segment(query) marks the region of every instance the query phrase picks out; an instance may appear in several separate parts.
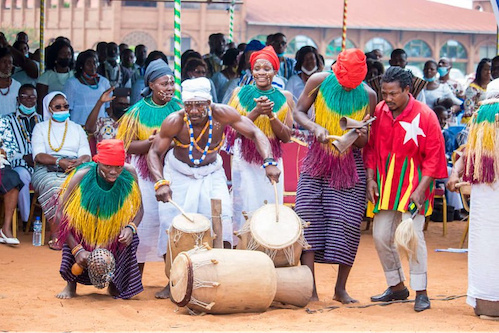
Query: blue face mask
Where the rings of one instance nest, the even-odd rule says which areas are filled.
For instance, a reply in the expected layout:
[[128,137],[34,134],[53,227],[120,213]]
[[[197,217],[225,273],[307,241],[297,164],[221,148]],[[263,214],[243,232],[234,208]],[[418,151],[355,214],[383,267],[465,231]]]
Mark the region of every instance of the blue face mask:
[[447,67],[438,67],[437,70],[440,76],[441,77],[442,77],[448,74],[449,70],[449,68]]
[[61,111],[59,112],[54,112],[52,115],[52,119],[58,122],[63,122],[68,119],[70,115],[69,111]]
[[23,114],[28,115],[29,115],[33,114],[36,110],[36,105],[32,106],[34,107],[29,108],[22,104],[19,105],[19,109]]
[[424,80],[428,82],[434,82],[436,78],[437,77],[429,78],[424,77]]
[[276,55],[280,58],[285,56],[283,55],[286,53],[280,53]]

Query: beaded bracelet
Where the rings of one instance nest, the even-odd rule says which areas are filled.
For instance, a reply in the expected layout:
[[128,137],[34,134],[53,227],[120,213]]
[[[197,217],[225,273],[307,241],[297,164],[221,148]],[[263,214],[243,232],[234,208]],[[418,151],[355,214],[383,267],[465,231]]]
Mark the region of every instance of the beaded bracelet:
[[71,251],[71,252],[73,255],[74,256],[75,256],[75,252],[76,254],[79,250],[83,249],[83,246],[81,244],[77,244]]
[[272,117],[268,116],[269,120],[271,121],[276,119],[276,118],[273,114]]
[[265,169],[267,166],[271,165],[276,166],[278,165],[277,162],[273,161],[270,161],[263,163],[262,167]]
[[124,227],[127,228],[131,229],[133,234],[136,234],[137,233],[137,229],[136,225],[132,222],[129,223],[129,224]]
[[55,163],[55,164],[58,168],[60,166],[59,163],[62,158],[63,157],[58,157]]
[[154,188],[156,192],[160,187],[167,185],[169,186],[170,185],[170,181],[163,179],[159,180],[154,184]]

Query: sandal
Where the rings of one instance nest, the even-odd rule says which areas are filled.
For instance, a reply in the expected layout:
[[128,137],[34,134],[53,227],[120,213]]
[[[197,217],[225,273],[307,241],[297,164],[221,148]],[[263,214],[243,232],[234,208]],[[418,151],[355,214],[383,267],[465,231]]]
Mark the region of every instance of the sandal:
[[49,248],[56,251],[60,251],[62,250],[62,246],[59,243],[57,238],[56,238],[49,240],[48,243]]

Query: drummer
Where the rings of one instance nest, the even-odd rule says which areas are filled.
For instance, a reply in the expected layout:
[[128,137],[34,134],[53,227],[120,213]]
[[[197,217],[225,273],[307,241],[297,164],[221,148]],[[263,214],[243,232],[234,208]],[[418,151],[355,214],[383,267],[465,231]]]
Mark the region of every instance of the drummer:
[[87,270],[78,276],[74,275],[71,269],[75,262],[83,268],[87,267],[87,260],[91,251],[97,248],[105,248],[112,252],[116,260],[116,271],[108,289],[109,293],[115,298],[128,299],[143,291],[141,275],[138,267],[136,255],[139,239],[137,233],[137,228],[143,216],[142,201],[135,170],[131,165],[125,163],[125,152],[123,140],[104,140],[97,144],[98,154],[92,158],[96,163],[91,162],[84,164],[68,176],[61,193],[60,209],[57,210],[55,221],[59,227],[59,235],[58,239],[62,245],[62,260],[60,268],[60,274],[67,284],[63,291],[57,294],[56,298],[67,299],[76,296],[76,282],[87,285],[91,284]]
[[[164,120],[159,133],[155,139],[148,154],[148,165],[155,183],[156,198],[160,202],[159,207],[161,228],[158,251],[164,256],[167,248],[167,232],[174,216],[180,214],[172,204],[166,204],[171,198],[188,213],[199,213],[211,219],[211,198],[222,199],[222,221],[224,246],[231,248],[233,239],[232,214],[232,205],[227,186],[227,180],[222,165],[222,159],[217,152],[224,143],[224,134],[226,126],[230,126],[244,136],[254,141],[257,150],[264,160],[265,172],[270,181],[278,182],[280,174],[277,164],[272,155],[271,146],[266,136],[247,118],[240,115],[234,108],[224,105],[211,103],[210,81],[204,77],[183,81],[182,86],[182,99],[184,103],[184,109],[170,115]],[[169,291],[167,286],[157,297],[169,298]],[[173,141],[174,148],[167,153],[163,163],[163,157]]]

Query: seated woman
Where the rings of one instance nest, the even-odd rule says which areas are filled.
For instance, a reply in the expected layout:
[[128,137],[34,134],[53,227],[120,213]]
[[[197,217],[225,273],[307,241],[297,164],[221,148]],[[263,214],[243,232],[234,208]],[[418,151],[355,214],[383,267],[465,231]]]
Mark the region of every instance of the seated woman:
[[[38,199],[48,221],[52,225],[56,209],[54,198],[58,195],[60,188],[66,177],[67,173],[82,163],[90,161],[90,149],[86,134],[81,126],[69,120],[69,106],[65,95],[61,92],[57,91],[48,94],[43,100],[44,122],[38,123],[33,130],[32,139],[32,150],[33,158],[36,164],[34,173],[32,177],[32,185],[39,195]],[[48,242],[51,249],[60,250],[54,242],[56,230],[52,228],[52,239]]]
[[0,243],[4,243],[10,245],[16,245],[20,244],[19,240],[13,237],[13,234],[11,230],[13,214],[18,202],[19,190],[23,187],[23,183],[20,178],[17,172],[11,169],[10,164],[8,160],[13,158],[18,148],[11,129],[7,122],[0,122],[0,147],[0,155],[4,155],[0,157],[0,193],[3,197],[4,213],[4,220],[2,228],[0,230]]
[[88,270],[83,270],[81,275],[75,275],[71,269],[75,263],[83,269],[87,267],[90,252],[97,248],[103,248],[108,250],[113,254],[116,264],[116,269],[108,287],[109,293],[115,298],[129,299],[143,290],[136,254],[139,241],[137,233],[137,226],[141,221],[143,214],[141,196],[137,181],[137,176],[133,167],[125,162],[125,150],[122,140],[104,140],[97,145],[98,154],[93,159],[96,163],[91,162],[83,165],[68,176],[60,196],[60,208],[56,215],[56,223],[59,227],[59,243],[63,244],[62,260],[60,270],[60,274],[67,284],[64,290],[55,297],[64,299],[76,296],[76,282],[87,285],[92,284]]

